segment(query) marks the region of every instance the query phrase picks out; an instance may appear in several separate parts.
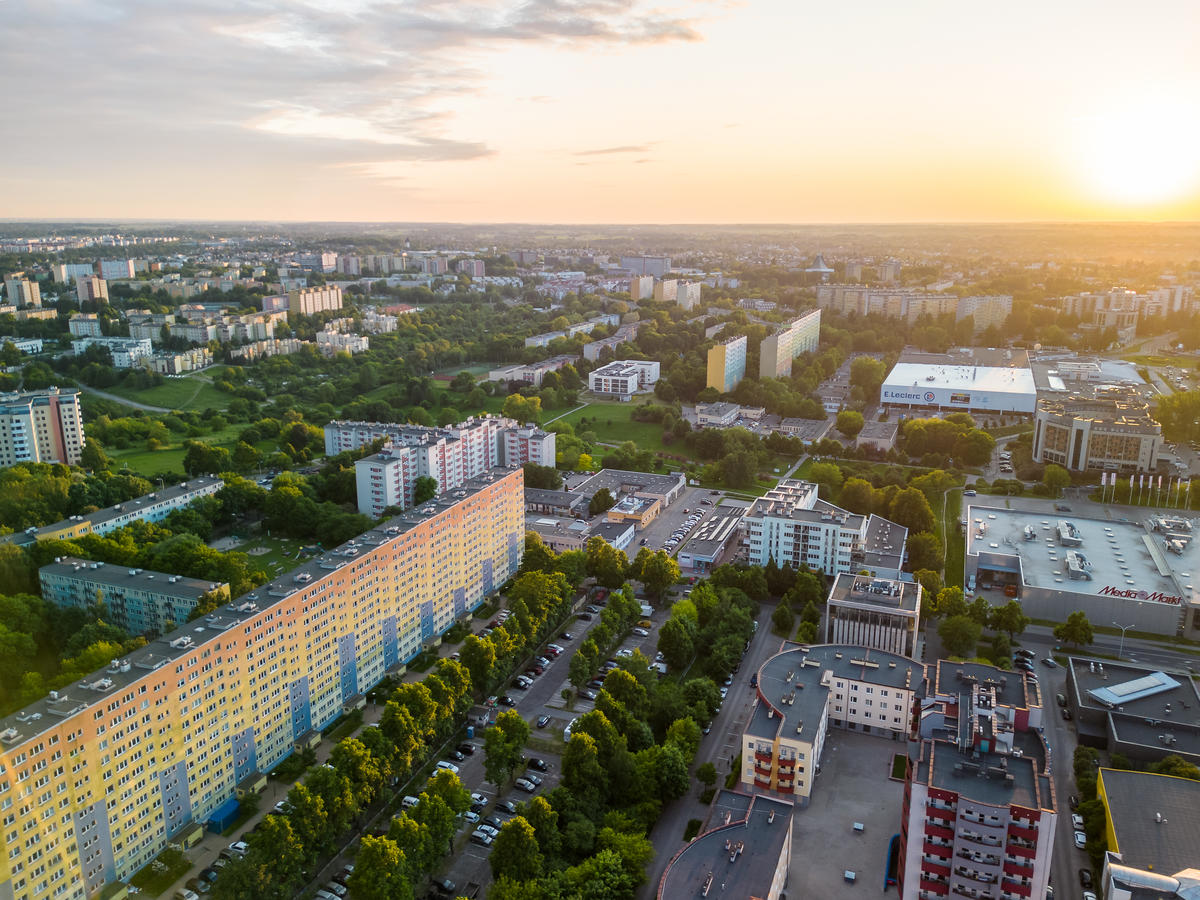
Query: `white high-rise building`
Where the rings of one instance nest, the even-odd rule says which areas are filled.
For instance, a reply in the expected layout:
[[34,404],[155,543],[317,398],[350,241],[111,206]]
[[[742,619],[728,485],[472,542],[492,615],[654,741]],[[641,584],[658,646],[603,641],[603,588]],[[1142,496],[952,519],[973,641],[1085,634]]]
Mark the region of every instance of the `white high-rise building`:
[[7,467],[19,462],[65,463],[71,465],[78,463],[85,441],[79,392],[72,389],[61,390],[54,387],[43,390],[0,394],[0,467]]
[[816,351],[819,341],[821,318],[821,309],[818,308],[794,320],[763,340],[760,345],[760,378],[778,378],[790,376],[794,359],[803,353]]
[[5,285],[8,303],[17,308],[40,307],[41,301],[40,286],[36,281],[32,281],[19,275],[13,275],[5,278]]

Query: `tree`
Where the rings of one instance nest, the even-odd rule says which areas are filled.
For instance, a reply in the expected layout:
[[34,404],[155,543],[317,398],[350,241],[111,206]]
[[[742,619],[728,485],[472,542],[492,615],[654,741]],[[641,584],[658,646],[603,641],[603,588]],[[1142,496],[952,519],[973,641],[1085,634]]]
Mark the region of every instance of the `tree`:
[[757,468],[755,456],[744,450],[737,450],[724,456],[719,465],[721,481],[728,487],[736,489],[744,489],[750,487],[754,484]]
[[823,499],[832,500],[837,497],[838,490],[842,485],[844,478],[840,468],[835,463],[817,462],[812,465],[809,471],[808,480],[818,485],[819,489],[819,494]]
[[657,648],[661,651],[668,666],[674,669],[683,669],[690,663],[695,653],[695,622],[691,623],[673,614],[663,625],[659,632]]
[[534,463],[525,463],[523,466],[525,482],[525,487],[549,490],[561,490],[563,483],[563,479],[557,469],[551,466],[545,466]]
[[1177,754],[1171,754],[1152,764],[1148,767],[1151,772],[1194,780],[1200,780],[1200,768],[1188,762]]
[[852,361],[850,371],[850,378],[851,386],[861,388],[863,397],[869,403],[874,402],[885,377],[886,373],[886,367],[883,362],[868,356],[859,356]]
[[946,651],[950,656],[961,657],[969,657],[974,655],[974,650],[979,640],[981,633],[981,625],[967,616],[959,615],[948,618],[938,626],[938,634]]
[[355,859],[355,868],[348,881],[348,886],[354,897],[369,900],[412,900],[414,894],[408,861],[395,842],[386,837],[376,837],[368,834],[362,837]]
[[563,754],[562,761],[562,783],[570,791],[580,797],[598,792],[601,797],[605,796],[608,780],[599,760],[598,744],[591,734],[574,730]]
[[772,614],[772,627],[775,632],[780,635],[786,637],[791,634],[795,624],[795,617],[788,603],[782,600]]
[[461,661],[468,671],[474,688],[482,693],[488,689],[491,683],[493,669],[496,661],[495,645],[489,637],[482,638],[475,635],[470,635],[464,641],[461,651]]
[[540,877],[543,867],[543,858],[536,837],[534,827],[523,816],[517,815],[503,824],[495,840],[490,856],[491,867],[494,878],[507,877],[517,881],[527,881]]
[[592,497],[589,501],[588,508],[589,514],[593,516],[611,509],[615,505],[616,501],[607,487],[601,487]]
[[542,402],[540,397],[525,397],[519,394],[511,394],[505,399],[502,409],[502,415],[508,418],[512,418],[521,423],[537,423],[540,418]]
[[[932,532],[936,524],[936,518],[924,493],[918,488],[910,487],[898,491],[892,501],[888,517],[894,522],[907,528],[910,533]],[[936,568],[922,566],[919,568]]]
[[923,569],[940,570],[944,567],[943,547],[940,539],[936,534],[927,531],[918,533],[910,533],[907,545],[909,569],[918,570]]
[[1024,614],[1022,605],[1018,600],[1012,599],[1003,606],[992,608],[989,620],[989,625],[993,630],[1006,632],[1011,640],[1024,631],[1033,620]]
[[969,606],[966,601],[962,588],[954,585],[950,585],[943,588],[937,593],[934,607],[936,615],[943,618],[949,618],[959,616],[969,616]]
[[717,777],[717,772],[713,762],[705,762],[698,767],[696,774],[697,780],[707,788],[711,788],[715,784]]
[[88,437],[80,455],[80,466],[94,473],[106,471],[109,467],[110,461],[99,441],[92,437]]
[[1052,497],[1060,497],[1063,490],[1071,484],[1071,477],[1067,470],[1061,466],[1053,463],[1046,465],[1043,474],[1043,484]]
[[854,439],[862,430],[865,424],[863,415],[859,412],[854,410],[842,410],[837,414],[836,421],[836,427],[838,431],[850,439]]
[[670,587],[680,578],[681,570],[676,560],[663,550],[658,550],[645,560],[638,578],[645,588],[647,595],[654,599],[660,599]]
[[586,544],[587,564],[587,574],[595,578],[600,585],[615,590],[623,585],[628,567],[628,559],[624,551],[617,550],[599,536],[592,536]]
[[530,733],[530,725],[514,710],[508,709],[499,715],[494,726],[487,731],[485,742],[485,757],[484,766],[487,780],[498,787],[506,784],[521,762],[523,749]]
[[419,476],[414,483],[414,490],[413,505],[419,505],[437,496],[438,490],[438,483],[435,478],[428,476]]
[[1092,626],[1084,612],[1076,610],[1070,613],[1066,621],[1055,626],[1053,632],[1055,638],[1076,648],[1093,643],[1094,637]]
[[851,512],[866,515],[873,512],[875,491],[870,482],[860,478],[848,478],[843,485],[839,498],[839,505]]

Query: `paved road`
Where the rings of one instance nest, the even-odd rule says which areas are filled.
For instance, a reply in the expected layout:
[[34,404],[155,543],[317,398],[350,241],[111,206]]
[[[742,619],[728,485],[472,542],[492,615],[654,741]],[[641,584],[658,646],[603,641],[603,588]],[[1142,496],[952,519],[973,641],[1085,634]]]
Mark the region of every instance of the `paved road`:
[[80,390],[107,400],[142,410],[154,412],[172,412],[172,410],[163,407],[145,404],[135,401],[79,383],[77,386]]
[[[749,684],[751,676],[756,673],[766,659],[777,653],[782,639],[770,633],[769,624],[773,606],[763,605],[758,620],[762,625],[754,635],[739,672],[734,675],[727,699],[713,720],[711,733],[703,737],[691,770],[694,775],[696,769],[705,762],[713,762],[718,772],[718,786],[722,786],[730,768],[731,759],[740,753],[742,734],[750,715],[755,694]],[[656,854],[647,871],[647,879],[638,892],[640,900],[651,900],[655,895],[661,877],[672,857],[684,846],[683,835],[689,820],[693,818],[704,819],[708,809],[697,802],[697,789],[694,785],[685,796],[667,806],[649,834]]]

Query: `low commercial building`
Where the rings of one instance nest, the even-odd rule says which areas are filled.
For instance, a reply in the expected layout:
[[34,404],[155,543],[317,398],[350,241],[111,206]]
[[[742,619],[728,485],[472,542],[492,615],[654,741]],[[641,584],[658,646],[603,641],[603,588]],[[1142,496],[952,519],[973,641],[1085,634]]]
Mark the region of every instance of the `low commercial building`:
[[817,484],[794,479],[785,479],[749,507],[743,521],[748,544],[748,560],[751,565],[767,565],[772,558],[779,565],[790,564],[795,570],[804,565],[830,575],[867,569],[872,576],[897,578],[904,558],[907,529],[880,517],[851,513],[818,498]]
[[788,870],[792,856],[792,826],[794,804],[786,800],[722,789],[717,794],[701,832],[672,858],[662,876],[656,895],[659,900],[712,896],[764,900],[780,900],[787,885]]
[[1149,404],[1137,389],[1117,387],[1101,387],[1094,389],[1080,390],[1068,395],[1041,395],[1038,401],[1034,421],[1033,459],[1038,462],[1055,463],[1072,471],[1097,470],[1127,472],[1155,472],[1163,441],[1160,424],[1153,418]]
[[1099,891],[1108,900],[1187,900],[1200,893],[1200,781],[1145,772],[1102,768],[1097,772],[1097,795],[1104,806],[1107,846]]
[[586,515],[588,511],[588,498],[579,493],[564,491],[532,488],[527,485],[524,490],[526,512],[574,518]]
[[844,728],[901,742],[907,740],[915,716],[915,703],[923,689],[924,665],[904,656],[866,648],[835,644],[800,647],[793,645],[768,659],[758,670],[755,702],[742,738],[740,781],[745,789],[781,795],[803,807],[808,806],[830,727]]
[[1027,355],[1023,350],[989,351],[974,349],[950,354],[927,354],[905,353],[886,377],[881,388],[881,400],[884,405],[911,410],[939,410],[1034,414],[1037,391]]
[[607,521],[617,523],[632,523],[639,529],[644,528],[657,518],[663,507],[660,500],[643,496],[625,495],[620,498],[615,505],[605,513]]
[[71,557],[61,557],[38,570],[42,597],[60,607],[86,609],[101,603],[107,608],[106,620],[132,634],[161,634],[183,625],[202,598],[212,598],[220,605],[230,600],[229,584],[97,562]]
[[827,602],[824,636],[825,643],[856,645],[885,651],[915,659],[923,587],[919,583],[844,573],[836,577]]
[[899,879],[901,900],[925,900],[935,897],[995,898],[999,900],[1046,897],[1059,808],[1050,771],[1050,750],[1041,734],[1045,714],[1036,678],[990,666],[939,660],[932,688],[922,703],[918,741],[910,742],[899,844]]
[[855,444],[859,447],[868,447],[881,452],[886,452],[894,448],[898,437],[899,425],[898,421],[890,421],[882,422],[874,420],[866,420],[863,428],[856,437]]
[[500,367],[489,371],[488,380],[495,382],[520,382],[537,386],[541,385],[546,374],[557,371],[568,365],[572,365],[578,361],[578,357],[571,355],[560,355],[533,363]]
[[1072,611],[1082,610],[1093,623],[1119,623],[1148,633],[1194,637],[1200,634],[1200,594],[1194,574],[1200,565],[1200,542],[1193,540],[1195,523],[1182,517],[1156,516],[1142,522],[1055,516],[1001,507],[969,505],[966,512],[967,536],[965,571],[969,584],[994,606],[1018,597],[1028,616],[1063,622]]
[[590,529],[590,536],[597,536],[604,540],[616,550],[626,550],[631,547],[636,533],[636,523],[628,519],[615,521],[611,520],[597,523]]
[[746,508],[721,506],[715,508],[700,523],[678,552],[677,559],[680,567],[698,574],[708,572],[727,558],[732,548],[736,547],[741,535],[741,522]]
[[1189,673],[1169,673],[1132,662],[1094,660],[1084,657],[1069,657],[1065,693],[1066,707],[1073,711],[1079,743],[1121,754],[1140,762],[1154,762],[1168,755],[1177,755],[1194,764],[1200,764],[1200,694]]
[[660,377],[660,365],[658,361],[621,360],[609,363],[594,370],[589,375],[589,389],[595,393],[612,395],[627,399],[636,393],[651,390]]
[[697,423],[700,427],[728,427],[734,425],[741,413],[741,408],[737,403],[723,402],[715,402],[713,403],[698,403],[695,408]]
[[809,419],[794,417],[786,417],[781,420],[775,429],[780,434],[801,440],[806,447],[818,442],[828,436],[834,424],[834,418],[816,419]]
[[612,469],[603,469],[574,487],[572,491],[590,499],[602,488],[607,488],[613,497],[618,498],[628,495],[658,500],[664,508],[669,507],[679,496],[686,485],[686,476],[682,473],[670,473],[665,475]]

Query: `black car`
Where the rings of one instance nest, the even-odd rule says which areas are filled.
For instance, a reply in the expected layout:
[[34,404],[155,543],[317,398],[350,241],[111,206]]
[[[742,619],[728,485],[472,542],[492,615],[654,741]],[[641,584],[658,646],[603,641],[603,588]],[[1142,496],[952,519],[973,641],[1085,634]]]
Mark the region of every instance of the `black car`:
[[582,612],[577,615],[577,619],[583,621],[593,621],[593,615],[587,612]]
[[499,698],[499,703],[504,706],[511,708],[517,706],[517,701],[510,696],[506,695]]
[[1068,505],[1064,504],[1055,504],[1054,509],[1059,512],[1070,512],[1072,508]]
[[211,883],[216,881],[218,876],[218,870],[210,866],[201,871],[199,877],[202,879]]
[[563,640],[569,641],[574,639],[573,633],[569,632],[562,632],[559,637]]
[[1064,708],[1061,711],[1062,717],[1064,720],[1069,721],[1072,719],[1072,714],[1070,709]]
[[450,759],[456,762],[463,762],[466,758],[465,754],[460,751],[456,749],[457,750],[450,751],[448,755]]
[[598,697],[595,691],[589,688],[585,688],[578,691],[578,695],[582,698],[595,701],[594,700]]
[[493,827],[498,829],[502,827],[504,823],[504,819],[496,815],[490,815],[481,820],[485,823]]
[[591,604],[585,607],[586,612],[593,614],[597,614],[601,611],[599,607],[593,604]]
[[547,772],[549,767],[545,760],[538,758],[534,758],[529,761],[528,766],[538,771]]
[[186,882],[186,887],[197,894],[207,894],[211,889],[211,883],[210,883],[194,876]]
[[477,814],[482,812],[486,808],[486,804],[481,802],[476,802],[471,804],[470,808],[471,812],[473,812]]
[[1091,870],[1087,868],[1080,868],[1078,874],[1080,884],[1083,889],[1087,890],[1092,888],[1093,884],[1093,880]]
[[470,756],[474,754],[476,750],[475,744],[467,743],[462,743],[456,748],[458,752]]
[[505,800],[507,801],[501,801],[496,804],[496,809],[503,812],[514,816],[517,812],[517,805],[511,801]]

